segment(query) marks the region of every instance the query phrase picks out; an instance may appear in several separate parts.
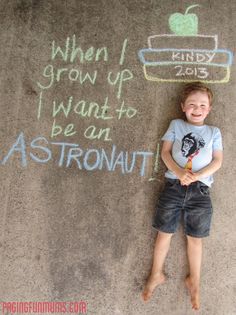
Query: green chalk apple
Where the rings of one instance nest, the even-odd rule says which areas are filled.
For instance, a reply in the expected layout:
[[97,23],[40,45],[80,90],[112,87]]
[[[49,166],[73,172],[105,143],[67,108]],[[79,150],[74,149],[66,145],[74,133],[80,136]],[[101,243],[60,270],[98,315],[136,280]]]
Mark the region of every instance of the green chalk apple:
[[180,36],[192,36],[197,35],[198,31],[198,18],[196,14],[188,14],[189,10],[195,7],[199,7],[201,5],[190,5],[186,10],[184,14],[179,13],[175,13],[170,16],[169,19],[169,26],[172,32]]

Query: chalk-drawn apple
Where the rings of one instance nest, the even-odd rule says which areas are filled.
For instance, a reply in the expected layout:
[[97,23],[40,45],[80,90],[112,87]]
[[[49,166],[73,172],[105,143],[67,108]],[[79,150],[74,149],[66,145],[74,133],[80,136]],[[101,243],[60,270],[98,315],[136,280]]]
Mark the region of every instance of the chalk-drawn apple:
[[180,36],[192,36],[197,35],[198,31],[198,18],[196,14],[188,14],[189,10],[195,7],[199,7],[201,5],[190,5],[186,10],[184,14],[179,13],[175,13],[170,16],[169,19],[169,26],[172,32]]

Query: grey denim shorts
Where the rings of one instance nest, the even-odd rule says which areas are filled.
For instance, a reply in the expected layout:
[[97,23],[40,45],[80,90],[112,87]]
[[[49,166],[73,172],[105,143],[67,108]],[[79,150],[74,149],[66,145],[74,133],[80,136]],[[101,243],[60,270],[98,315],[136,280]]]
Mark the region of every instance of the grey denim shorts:
[[166,178],[164,189],[161,194],[158,201],[152,226],[157,230],[168,233],[174,233],[177,229],[183,213],[185,235],[199,238],[209,236],[211,220],[213,211],[210,196],[209,187],[199,181],[193,183],[188,186],[182,186],[179,180]]

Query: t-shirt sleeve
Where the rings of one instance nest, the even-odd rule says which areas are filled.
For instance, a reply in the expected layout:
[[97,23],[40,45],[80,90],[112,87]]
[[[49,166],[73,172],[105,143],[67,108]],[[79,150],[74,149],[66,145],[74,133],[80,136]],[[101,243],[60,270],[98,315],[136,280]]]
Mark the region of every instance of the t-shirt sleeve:
[[223,150],[222,139],[221,133],[219,128],[215,128],[214,132],[213,141],[213,151],[218,150]]
[[174,142],[175,138],[175,120],[172,120],[167,130],[161,139],[161,140],[166,141],[170,141]]

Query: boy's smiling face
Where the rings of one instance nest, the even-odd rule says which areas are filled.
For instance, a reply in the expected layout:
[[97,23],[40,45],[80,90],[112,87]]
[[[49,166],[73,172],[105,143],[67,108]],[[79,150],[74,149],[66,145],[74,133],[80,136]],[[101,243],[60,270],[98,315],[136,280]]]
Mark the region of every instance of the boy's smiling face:
[[188,122],[194,125],[203,125],[205,119],[209,113],[211,109],[211,107],[208,95],[206,92],[198,91],[194,91],[196,92],[192,92],[186,99],[185,102],[181,104],[182,109],[186,116]]

